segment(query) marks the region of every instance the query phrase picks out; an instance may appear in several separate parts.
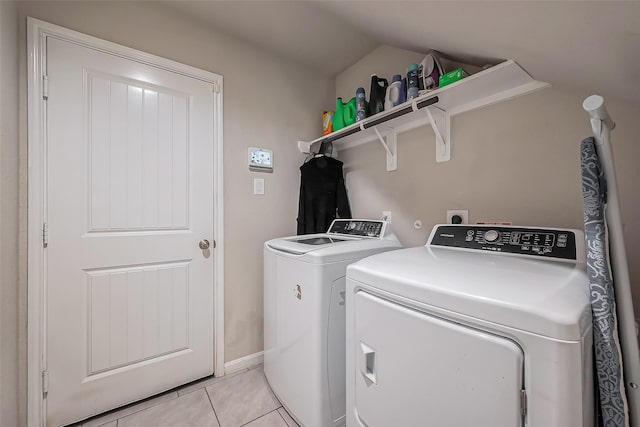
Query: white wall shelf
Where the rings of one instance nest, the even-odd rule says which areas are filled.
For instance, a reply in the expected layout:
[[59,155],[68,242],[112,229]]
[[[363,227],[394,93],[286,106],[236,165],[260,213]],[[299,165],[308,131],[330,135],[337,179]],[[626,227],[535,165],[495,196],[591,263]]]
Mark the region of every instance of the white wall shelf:
[[322,142],[332,142],[336,149],[344,149],[378,140],[383,146],[387,154],[387,171],[397,170],[397,134],[430,124],[436,136],[436,162],[450,161],[451,144],[450,135],[450,116],[474,109],[486,106],[551,86],[547,83],[534,80],[528,73],[511,59],[440,89],[436,89],[386,111],[381,112],[366,119],[312,141],[298,141],[298,149],[303,153],[317,153]]

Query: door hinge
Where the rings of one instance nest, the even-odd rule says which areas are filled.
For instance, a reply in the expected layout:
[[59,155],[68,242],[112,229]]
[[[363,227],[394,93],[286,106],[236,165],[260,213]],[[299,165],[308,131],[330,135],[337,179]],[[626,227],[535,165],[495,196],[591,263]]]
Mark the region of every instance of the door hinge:
[[43,248],[47,248],[48,246],[48,226],[46,222],[43,223],[42,232],[42,240]]
[[48,99],[49,95],[49,83],[48,76],[44,75],[43,78],[43,99],[46,100]]
[[218,93],[220,93],[220,85],[216,82],[214,82],[213,85],[213,92]]
[[43,397],[46,398],[48,393],[49,385],[49,375],[48,370],[44,370],[42,373],[42,387]]
[[527,393],[525,389],[520,390],[520,396],[521,414],[523,418],[525,418],[527,414]]

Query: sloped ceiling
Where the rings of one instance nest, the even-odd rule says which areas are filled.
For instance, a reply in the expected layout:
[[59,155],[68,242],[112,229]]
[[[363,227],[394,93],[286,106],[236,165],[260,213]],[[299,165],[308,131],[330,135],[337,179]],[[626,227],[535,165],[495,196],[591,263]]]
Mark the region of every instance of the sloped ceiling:
[[171,6],[205,21],[218,29],[330,75],[339,73],[381,44],[417,51],[438,50],[458,60],[478,65],[502,59],[514,59],[536,79],[565,87],[577,88],[640,103],[640,1],[555,2],[539,1],[428,1],[421,2],[389,1],[264,1],[175,1]]
[[185,1],[166,2],[167,5],[195,19],[203,21],[218,30],[295,61],[314,68],[327,75],[334,75],[344,70],[379,45],[378,41],[361,30],[342,20],[333,13],[317,7],[313,3],[304,1],[212,1]]

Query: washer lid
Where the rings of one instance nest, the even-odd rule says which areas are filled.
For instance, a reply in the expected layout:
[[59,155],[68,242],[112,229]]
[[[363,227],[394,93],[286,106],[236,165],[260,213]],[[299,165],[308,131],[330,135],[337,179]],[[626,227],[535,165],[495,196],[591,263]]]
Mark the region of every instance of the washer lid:
[[322,234],[315,234],[294,236],[276,239],[266,242],[267,246],[273,249],[294,254],[302,255],[312,251],[322,249],[341,242],[345,242],[357,240],[362,240],[362,238],[354,237],[338,237],[324,233]]
[[379,254],[357,262],[347,267],[347,278],[417,301],[453,312],[558,339],[578,341],[591,324],[591,315],[588,280],[584,264],[552,262],[540,259],[505,256],[491,253],[458,251],[433,247],[418,247]]
[[265,243],[265,250],[278,253],[279,255],[296,258],[304,262],[319,264],[349,260],[357,260],[383,251],[401,248],[401,244],[394,235],[387,236],[383,239],[374,239],[363,237],[355,237],[324,233],[320,234],[303,235],[287,237],[270,240]]

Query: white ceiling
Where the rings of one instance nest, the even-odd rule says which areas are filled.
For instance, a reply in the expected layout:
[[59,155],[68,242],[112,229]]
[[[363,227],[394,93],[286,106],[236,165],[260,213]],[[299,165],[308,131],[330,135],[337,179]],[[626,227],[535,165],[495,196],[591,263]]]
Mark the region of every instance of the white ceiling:
[[567,87],[578,88],[633,101],[640,101],[640,1],[621,2],[617,1],[584,2],[578,1],[551,2],[541,1],[431,1],[419,2],[391,1],[263,1],[175,1],[171,6],[201,20],[222,31],[331,75],[339,73],[381,44],[417,51],[438,50],[456,59],[478,65],[500,59],[514,59],[536,79]]

